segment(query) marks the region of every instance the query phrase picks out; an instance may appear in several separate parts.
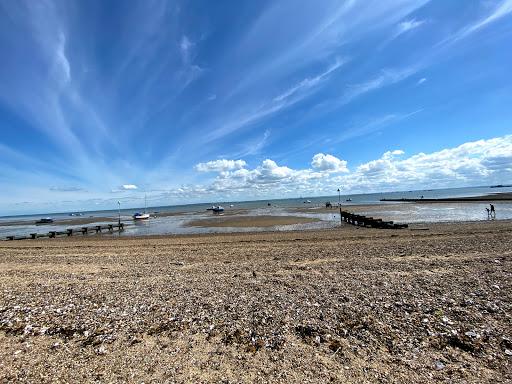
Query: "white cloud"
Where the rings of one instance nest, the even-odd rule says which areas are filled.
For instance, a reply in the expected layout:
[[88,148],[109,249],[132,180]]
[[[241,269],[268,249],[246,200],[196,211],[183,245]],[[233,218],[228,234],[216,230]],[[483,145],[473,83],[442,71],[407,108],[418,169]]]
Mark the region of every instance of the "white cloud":
[[[152,200],[169,203],[198,202],[208,200],[236,200],[296,197],[301,195],[306,196],[334,195],[337,187],[349,193],[363,193],[394,190],[453,187],[496,184],[505,183],[512,179],[512,135],[465,143],[458,146],[429,153],[419,153],[406,157],[403,150],[397,149],[388,151],[378,158],[354,167],[350,173],[338,173],[325,171],[330,167],[325,166],[327,155],[313,157],[311,168],[296,169],[267,158],[254,168],[248,168],[243,160],[227,162],[232,165],[213,167],[217,173],[213,179],[203,185],[184,185],[177,187],[160,188],[152,190]],[[113,198],[100,198],[73,201],[73,208],[93,204],[97,204],[106,208],[115,206],[120,197]],[[49,200],[54,198],[53,193],[46,188],[33,190],[28,194],[19,193],[16,199],[8,200],[8,204],[14,204],[20,201],[29,200],[31,196],[47,194]],[[140,203],[140,197],[130,196],[123,199],[127,204]],[[322,170],[313,167],[317,163]],[[133,186],[133,184],[127,184],[122,187]],[[120,189],[112,192],[127,191]]]
[[246,162],[243,160],[236,160],[218,159],[220,160],[215,160],[204,163],[200,163],[195,166],[195,170],[202,172],[221,172],[230,171],[242,168],[246,166]]
[[427,185],[442,186],[457,184],[484,184],[488,182],[500,181],[512,175],[512,135],[497,138],[466,143],[454,148],[450,148],[428,154],[420,153],[404,159],[396,157],[403,155],[403,151],[386,152],[380,159],[374,160],[361,165],[357,169],[357,176],[367,184],[376,187],[397,184],[407,186],[423,186]]
[[[231,171],[219,170],[218,175],[210,185],[201,187],[201,193],[205,195],[215,195],[235,198],[250,193],[252,197],[287,196],[295,196],[299,193],[306,194],[329,195],[340,185],[344,191],[361,192],[419,188],[428,188],[501,183],[512,177],[512,135],[466,143],[459,146],[427,154],[421,152],[406,158],[404,150],[398,149],[385,152],[380,158],[361,164],[349,173],[346,162],[331,155],[319,153],[313,157],[310,169],[294,169],[284,165],[280,165],[268,158],[254,169],[243,168]],[[346,172],[341,174],[335,172]]]
[[426,82],[427,80],[427,78],[421,78],[417,81],[417,85],[420,85]]
[[312,158],[311,166],[315,169],[319,171],[334,172],[349,172],[347,165],[347,161],[341,160],[336,157],[329,154],[318,153]]
[[138,186],[133,184],[125,184],[121,186],[121,189],[124,190],[137,190],[138,188]]

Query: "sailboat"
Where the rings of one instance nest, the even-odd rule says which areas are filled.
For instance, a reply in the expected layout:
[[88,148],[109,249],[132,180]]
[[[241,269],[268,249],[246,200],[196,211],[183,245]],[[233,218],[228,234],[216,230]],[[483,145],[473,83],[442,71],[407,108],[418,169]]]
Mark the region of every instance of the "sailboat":
[[145,194],[145,202],[144,213],[140,213],[138,212],[133,215],[133,220],[146,220],[150,218],[150,214],[148,213],[146,213],[147,205],[147,198]]

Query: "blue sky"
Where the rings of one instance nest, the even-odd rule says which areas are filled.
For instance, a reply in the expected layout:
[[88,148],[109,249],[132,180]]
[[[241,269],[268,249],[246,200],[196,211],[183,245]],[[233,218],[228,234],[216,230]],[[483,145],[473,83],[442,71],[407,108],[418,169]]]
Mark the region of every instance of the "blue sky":
[[0,1],[0,215],[41,211],[116,208],[118,199],[126,206],[141,206],[145,192],[151,205],[314,195],[333,195],[339,186],[346,193],[510,183],[512,174],[512,82],[509,77],[512,66],[512,0],[439,1],[415,0],[377,1],[360,0],[283,1],[19,1]]

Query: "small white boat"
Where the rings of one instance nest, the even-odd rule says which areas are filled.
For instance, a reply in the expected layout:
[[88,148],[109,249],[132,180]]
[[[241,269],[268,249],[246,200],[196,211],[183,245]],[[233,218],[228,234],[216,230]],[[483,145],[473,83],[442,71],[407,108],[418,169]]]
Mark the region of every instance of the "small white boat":
[[207,208],[208,211],[212,211],[214,213],[220,213],[224,211],[224,208],[221,206],[213,206],[209,208]]
[[133,215],[133,219],[136,220],[146,220],[150,218],[150,214],[148,213],[136,213]]
[[146,220],[150,219],[150,214],[148,213],[146,213],[147,202],[146,195],[145,196],[145,203],[144,212],[142,213],[137,212],[132,216],[133,218],[133,220]]

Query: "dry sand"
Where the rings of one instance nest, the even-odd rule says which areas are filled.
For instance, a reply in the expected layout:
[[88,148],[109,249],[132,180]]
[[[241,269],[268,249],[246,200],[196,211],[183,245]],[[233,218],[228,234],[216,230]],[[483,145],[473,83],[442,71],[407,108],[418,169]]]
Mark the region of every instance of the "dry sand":
[[206,219],[201,219],[190,221],[185,225],[192,227],[225,227],[240,228],[244,227],[253,228],[268,227],[285,225],[302,224],[317,222],[322,220],[317,218],[313,218],[293,216],[281,216],[260,215],[256,216],[218,216]]
[[401,382],[406,383],[451,382],[512,382],[512,224],[506,221],[486,223],[430,226],[428,231],[358,229],[350,226],[330,230],[274,233],[133,238],[69,238],[0,243],[0,382],[245,382],[250,383]]

